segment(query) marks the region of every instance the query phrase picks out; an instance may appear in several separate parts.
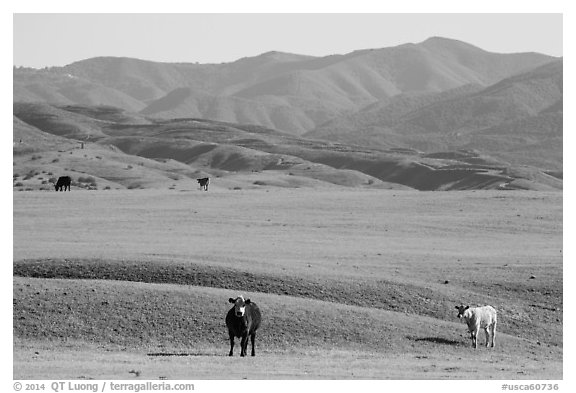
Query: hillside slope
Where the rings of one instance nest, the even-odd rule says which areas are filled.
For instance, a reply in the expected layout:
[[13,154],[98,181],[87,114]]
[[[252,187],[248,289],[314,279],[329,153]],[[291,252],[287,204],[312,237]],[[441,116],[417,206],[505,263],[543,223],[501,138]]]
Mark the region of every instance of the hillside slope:
[[557,171],[562,169],[562,97],[563,61],[556,61],[505,79],[484,89],[472,85],[435,94],[413,95],[403,95],[353,114],[337,118],[304,135],[310,138],[317,138],[348,143],[355,141],[360,144],[374,146],[412,148],[429,152],[450,151],[459,149],[476,150],[516,164],[535,166]]
[[[505,162],[474,151],[448,152],[444,154],[427,154],[407,149],[379,149],[307,139],[259,126],[250,126],[197,119],[151,120],[107,107],[54,106],[43,104],[15,103],[14,111],[18,128],[31,127],[37,133],[53,139],[53,145],[39,148],[35,138],[24,138],[23,143],[14,147],[15,151],[44,151],[42,155],[27,154],[15,155],[15,174],[27,173],[26,177],[46,181],[34,176],[48,166],[61,172],[88,174],[110,182],[118,181],[121,188],[160,187],[190,187],[198,176],[221,177],[219,184],[232,189],[246,181],[246,175],[250,175],[252,187],[278,185],[292,187],[306,184],[311,185],[310,180],[328,185],[387,188],[415,188],[421,190],[440,190],[485,188],[560,189],[563,180],[545,174],[537,168],[519,169]],[[20,187],[29,187],[31,182],[17,181]],[[15,139],[20,131],[15,128]],[[58,141],[67,141],[60,146]]]
[[495,54],[459,41],[435,37],[418,44],[406,44],[395,47],[357,51],[342,55],[315,57],[276,52],[271,52],[222,64],[161,63],[125,58],[102,57],[84,60],[62,67],[55,67],[45,70],[14,69],[14,101],[39,101],[59,104],[110,105],[163,118],[182,117],[199,117],[236,123],[253,123],[298,134],[308,131],[338,115],[361,109],[365,106],[406,92],[437,92],[469,84],[491,85],[504,78],[552,61],[556,58],[534,53],[514,54]]

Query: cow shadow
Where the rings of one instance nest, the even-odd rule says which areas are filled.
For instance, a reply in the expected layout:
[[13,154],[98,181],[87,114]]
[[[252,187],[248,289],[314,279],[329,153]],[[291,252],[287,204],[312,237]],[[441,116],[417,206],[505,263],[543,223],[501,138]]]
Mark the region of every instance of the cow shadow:
[[218,354],[210,352],[182,352],[178,353],[174,352],[157,352],[153,353],[147,353],[147,356],[152,357],[204,357],[208,356],[213,357],[227,356],[227,354]]
[[440,337],[416,337],[408,336],[407,338],[410,340],[418,342],[423,342],[421,341],[437,344],[459,346],[463,345],[464,344],[460,341],[452,340]]

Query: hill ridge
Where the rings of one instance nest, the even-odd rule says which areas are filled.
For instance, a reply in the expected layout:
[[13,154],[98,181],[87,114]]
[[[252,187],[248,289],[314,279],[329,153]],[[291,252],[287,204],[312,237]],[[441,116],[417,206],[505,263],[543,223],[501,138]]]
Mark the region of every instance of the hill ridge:
[[[554,60],[550,56],[535,54],[493,54],[457,40],[433,38],[416,44],[407,44],[375,49],[364,49],[347,53],[317,57],[274,51],[219,64],[206,64],[161,62],[123,57],[105,56],[81,60],[62,67],[54,67],[43,71],[14,70],[14,101],[43,101],[59,104],[109,104],[162,117],[189,117],[189,113],[197,113],[201,117],[240,123],[254,123],[299,134],[309,131],[331,118],[359,109],[378,100],[409,91],[439,91],[469,83],[493,83],[495,78],[507,76],[525,68]],[[156,100],[166,103],[166,96],[182,88],[191,88],[195,93],[193,99],[175,102],[163,111],[150,110],[158,107]],[[442,54],[428,48],[441,44]],[[41,83],[30,84],[30,73]],[[72,84],[69,78],[75,78],[84,84]],[[238,94],[249,101],[234,100]]]

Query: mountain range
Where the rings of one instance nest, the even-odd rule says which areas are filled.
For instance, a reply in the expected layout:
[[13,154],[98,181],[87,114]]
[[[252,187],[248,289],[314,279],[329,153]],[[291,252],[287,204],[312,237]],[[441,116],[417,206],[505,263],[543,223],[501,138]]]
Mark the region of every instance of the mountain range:
[[[326,166],[333,170],[351,170],[379,181],[420,189],[453,189],[460,178],[444,182],[431,181],[425,186],[404,173],[391,176],[389,163],[407,168],[413,165],[438,169],[464,165],[488,166],[508,180],[489,182],[491,188],[514,180],[513,173],[540,185],[524,185],[518,188],[561,188],[562,164],[563,59],[535,53],[500,54],[488,52],[460,41],[435,37],[420,43],[377,49],[359,50],[347,54],[319,57],[273,52],[219,64],[162,63],[126,58],[103,57],[84,60],[66,66],[41,69],[15,68],[13,76],[14,137],[41,132],[62,138],[108,143],[123,152],[143,156],[141,143],[119,142],[118,138],[151,137],[163,145],[184,140],[220,144],[222,150],[234,148],[240,156],[279,154]],[[219,127],[251,134],[224,140],[206,136],[206,130]],[[205,159],[201,170],[224,169]],[[486,187],[484,182],[463,182],[468,187]],[[241,169],[261,170],[267,166],[249,165]],[[195,162],[179,155],[179,162]],[[178,124],[178,136],[170,128]],[[175,149],[155,149],[166,153]]]

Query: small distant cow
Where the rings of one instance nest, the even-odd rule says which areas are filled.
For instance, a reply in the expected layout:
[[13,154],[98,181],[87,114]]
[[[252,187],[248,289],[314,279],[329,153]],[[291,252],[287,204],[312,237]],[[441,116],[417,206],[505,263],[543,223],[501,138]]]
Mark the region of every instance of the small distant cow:
[[59,177],[56,184],[55,185],[55,191],[63,191],[63,187],[65,192],[67,188],[69,192],[70,191],[71,179],[69,176],[62,176],[60,177]]
[[261,322],[261,314],[257,305],[248,299],[245,300],[241,295],[235,298],[229,298],[229,302],[235,304],[228,312],[226,316],[226,324],[228,329],[230,341],[230,349],[229,356],[233,356],[234,341],[235,337],[241,338],[241,351],[240,356],[243,357],[247,355],[248,335],[250,338],[252,347],[251,356],[255,356],[255,341],[256,331],[259,327]]
[[470,306],[462,306],[454,306],[458,311],[458,318],[464,318],[468,326],[468,328],[472,341],[473,348],[477,348],[477,337],[481,328],[484,329],[486,337],[486,347],[490,346],[495,347],[495,340],[497,320],[497,312],[493,307],[488,305],[480,307],[470,308]]
[[206,178],[197,179],[198,182],[202,190],[203,189],[204,191],[208,191],[208,186],[210,182],[210,180],[207,176]]

